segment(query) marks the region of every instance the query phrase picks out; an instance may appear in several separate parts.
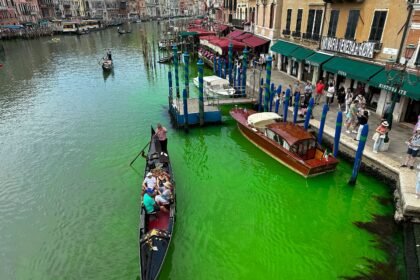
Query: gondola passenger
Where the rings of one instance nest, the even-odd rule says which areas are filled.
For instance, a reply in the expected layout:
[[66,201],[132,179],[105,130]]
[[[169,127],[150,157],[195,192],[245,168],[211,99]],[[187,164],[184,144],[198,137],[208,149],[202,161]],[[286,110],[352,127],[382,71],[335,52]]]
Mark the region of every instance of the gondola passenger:
[[151,195],[154,195],[156,191],[156,185],[157,181],[156,179],[151,172],[148,172],[145,179],[144,180],[142,185],[143,189],[143,192],[147,193]]
[[147,214],[149,214],[155,212],[158,208],[158,206],[155,201],[149,194],[150,193],[145,193],[143,196],[143,204],[145,208]]

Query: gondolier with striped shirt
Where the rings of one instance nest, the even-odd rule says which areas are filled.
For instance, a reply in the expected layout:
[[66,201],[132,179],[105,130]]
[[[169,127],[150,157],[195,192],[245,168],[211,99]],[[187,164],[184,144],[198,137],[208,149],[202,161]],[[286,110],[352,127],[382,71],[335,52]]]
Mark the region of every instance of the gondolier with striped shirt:
[[167,153],[167,137],[166,132],[167,134],[167,129],[164,127],[159,123],[157,125],[157,129],[156,134],[160,143],[162,151],[162,152]]

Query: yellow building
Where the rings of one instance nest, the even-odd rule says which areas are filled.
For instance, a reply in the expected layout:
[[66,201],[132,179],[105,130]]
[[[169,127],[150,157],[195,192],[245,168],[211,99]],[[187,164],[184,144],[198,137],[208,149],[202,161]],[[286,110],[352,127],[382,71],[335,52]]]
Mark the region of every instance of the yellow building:
[[[385,62],[390,59],[399,59],[405,48],[405,31],[409,26],[405,23],[409,17],[410,0],[360,0],[356,1],[336,0],[298,0],[283,0],[281,14],[281,39],[270,49],[278,56],[277,63],[277,68],[300,80],[315,83],[318,79],[322,79],[326,82],[334,82],[336,89],[342,87],[352,89],[354,93],[363,93],[366,100],[367,107],[379,114],[383,113],[386,102],[390,99],[387,76],[384,69]],[[400,102],[395,106],[394,120],[401,120],[407,102]],[[406,92],[409,97],[415,93]]]
[[267,39],[272,40],[276,40],[280,38],[280,33],[282,14],[282,6],[284,1],[280,0],[256,0],[256,7],[255,28],[254,30],[255,34]]

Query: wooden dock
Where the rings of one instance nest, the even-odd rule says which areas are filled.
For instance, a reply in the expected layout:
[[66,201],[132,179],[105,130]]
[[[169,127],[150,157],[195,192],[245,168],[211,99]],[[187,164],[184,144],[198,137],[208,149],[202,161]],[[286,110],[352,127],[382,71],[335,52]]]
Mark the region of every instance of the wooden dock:
[[[179,128],[184,127],[185,123],[185,115],[183,103],[183,99],[174,99],[169,109],[170,114],[175,126]],[[195,126],[200,124],[199,107],[199,100],[195,98],[187,98],[188,122],[188,126]],[[221,123],[222,118],[221,113],[218,107],[214,105],[204,104],[204,124],[208,124]]]
[[204,104],[207,105],[217,106],[222,105],[227,105],[246,104],[254,104],[257,102],[255,98],[247,97],[240,97],[236,98],[232,98],[216,99],[207,99]]

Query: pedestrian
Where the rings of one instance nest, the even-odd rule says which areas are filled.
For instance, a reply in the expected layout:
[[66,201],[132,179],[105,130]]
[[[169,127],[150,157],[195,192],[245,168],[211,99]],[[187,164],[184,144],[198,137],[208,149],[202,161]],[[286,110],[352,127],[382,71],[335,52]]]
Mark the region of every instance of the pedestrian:
[[167,137],[166,132],[167,134],[167,129],[164,127],[159,123],[157,125],[157,129],[156,134],[160,143],[161,147],[161,151],[165,153],[168,153],[167,148]]
[[416,157],[417,156],[419,148],[420,148],[420,128],[418,128],[411,138],[405,143],[408,145],[407,154],[405,161],[401,166],[402,167],[409,167],[410,169],[414,169],[415,156]]
[[413,127],[413,132],[414,134],[416,130],[420,128],[420,115],[418,115],[418,120],[414,128]]
[[373,149],[373,153],[378,153],[378,152],[383,144],[387,133],[388,133],[389,129],[388,130],[389,124],[387,121],[383,121],[376,129],[376,131],[372,138],[374,141]]
[[[346,133],[352,133],[350,132],[356,133],[355,128],[357,124],[357,120],[358,106],[359,101],[358,100],[354,100],[350,106],[349,110],[346,115],[346,124],[345,122],[346,129]],[[353,131],[349,130],[353,127]]]
[[364,105],[366,104],[366,100],[363,94],[361,93],[359,93],[356,97],[355,99],[358,100],[360,105],[362,104]]
[[309,82],[307,82],[305,87],[304,90],[304,105],[307,106],[308,106],[311,96],[312,98],[313,87],[312,89],[312,84]]
[[344,111],[345,109],[345,99],[346,95],[345,90],[343,86],[341,86],[338,91],[337,94],[338,107],[339,111]]
[[320,100],[323,95],[324,90],[325,86],[322,79],[321,80],[320,79],[316,85],[316,89],[315,102],[318,106]]
[[330,82],[328,86],[327,92],[326,95],[326,103],[329,107],[330,103],[332,103],[334,95],[335,95],[335,90],[334,83],[332,82]]
[[348,88],[346,94],[345,99],[345,103],[346,107],[345,112],[347,114],[349,110],[351,104],[353,100],[353,94],[351,88]]
[[366,110],[365,110],[361,113],[363,114],[358,115],[358,124],[359,126],[357,134],[354,140],[359,141],[360,141],[360,138],[363,127],[368,123],[369,116],[369,112]]

